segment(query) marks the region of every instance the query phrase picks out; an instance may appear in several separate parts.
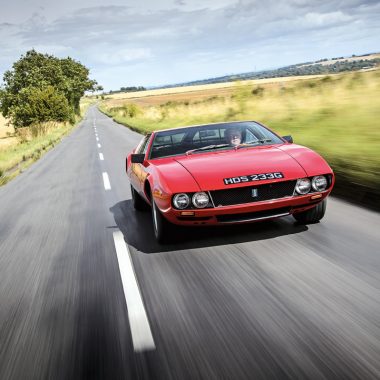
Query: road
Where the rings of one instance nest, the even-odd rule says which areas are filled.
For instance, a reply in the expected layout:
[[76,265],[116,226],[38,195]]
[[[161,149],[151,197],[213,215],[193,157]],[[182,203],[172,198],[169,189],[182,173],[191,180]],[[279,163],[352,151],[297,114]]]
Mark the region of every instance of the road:
[[[138,134],[117,124],[92,107],[82,124],[58,145],[22,174],[0,189],[0,379],[305,379],[380,379],[380,218],[378,214],[330,197],[326,216],[321,223],[307,226],[296,225],[291,217],[243,226],[180,231],[171,245],[161,246],[155,243],[149,212],[134,212],[123,160],[141,138]],[[154,346],[138,351],[132,337],[135,326],[131,321],[132,309],[123,286],[120,260],[126,257],[125,252],[118,259],[113,234],[120,230],[128,247]],[[103,173],[107,173],[110,187],[106,190]]]

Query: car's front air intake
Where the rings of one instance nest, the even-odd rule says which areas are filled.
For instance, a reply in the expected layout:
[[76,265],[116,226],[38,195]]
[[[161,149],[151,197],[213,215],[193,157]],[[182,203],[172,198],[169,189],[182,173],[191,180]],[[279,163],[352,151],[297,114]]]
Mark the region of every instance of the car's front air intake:
[[296,181],[280,181],[282,182],[271,183],[262,185],[241,187],[238,188],[210,191],[211,196],[214,203],[215,207],[243,204],[276,199],[292,196],[294,192]]

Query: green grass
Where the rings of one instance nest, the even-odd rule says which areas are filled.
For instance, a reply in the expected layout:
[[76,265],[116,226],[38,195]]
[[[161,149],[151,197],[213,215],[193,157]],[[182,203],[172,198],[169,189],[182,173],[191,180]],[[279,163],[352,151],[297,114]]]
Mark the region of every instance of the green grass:
[[378,172],[380,165],[380,70],[369,72],[358,72],[307,80],[286,82],[273,85],[250,86],[238,83],[230,96],[214,96],[202,101],[176,101],[174,93],[172,101],[156,106],[141,107],[133,118],[120,107],[113,109],[104,101],[99,108],[118,122],[146,134],[151,131],[181,126],[233,120],[258,120],[281,135],[292,135],[295,143],[307,146],[319,152],[340,176],[350,182],[362,184],[377,191],[380,187],[380,177]]
[[47,150],[58,142],[62,136],[66,135],[75,126],[68,124],[54,128],[45,135],[33,139],[27,142],[18,144],[9,148],[0,150],[0,170],[4,173],[14,167],[21,162],[33,157],[38,157],[43,151]]

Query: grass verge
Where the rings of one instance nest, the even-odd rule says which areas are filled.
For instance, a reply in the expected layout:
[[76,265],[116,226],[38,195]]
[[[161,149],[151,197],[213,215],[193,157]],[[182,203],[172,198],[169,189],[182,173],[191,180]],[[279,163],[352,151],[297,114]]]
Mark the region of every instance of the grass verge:
[[92,102],[88,100],[86,100],[81,103],[81,115],[76,118],[75,124],[64,123],[58,124],[50,128],[45,133],[22,143],[14,144],[8,147],[0,149],[0,186],[5,184],[11,180],[37,160],[44,154],[60,142],[62,138],[68,134],[80,123]]

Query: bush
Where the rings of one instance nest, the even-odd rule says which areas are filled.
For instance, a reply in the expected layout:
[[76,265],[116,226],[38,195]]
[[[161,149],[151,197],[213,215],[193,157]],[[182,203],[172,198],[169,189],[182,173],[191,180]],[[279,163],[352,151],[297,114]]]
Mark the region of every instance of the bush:
[[255,88],[251,91],[252,95],[256,96],[261,97],[264,95],[264,88],[260,86],[259,86]]
[[45,88],[40,88],[28,87],[21,90],[19,94],[20,102],[12,108],[9,116],[15,128],[17,128],[35,125],[50,121],[58,121],[62,122],[71,120],[72,113],[67,100],[64,95],[57,92],[51,85]]
[[130,118],[132,118],[137,116],[141,113],[141,109],[135,104],[129,104],[126,106],[127,114]]

